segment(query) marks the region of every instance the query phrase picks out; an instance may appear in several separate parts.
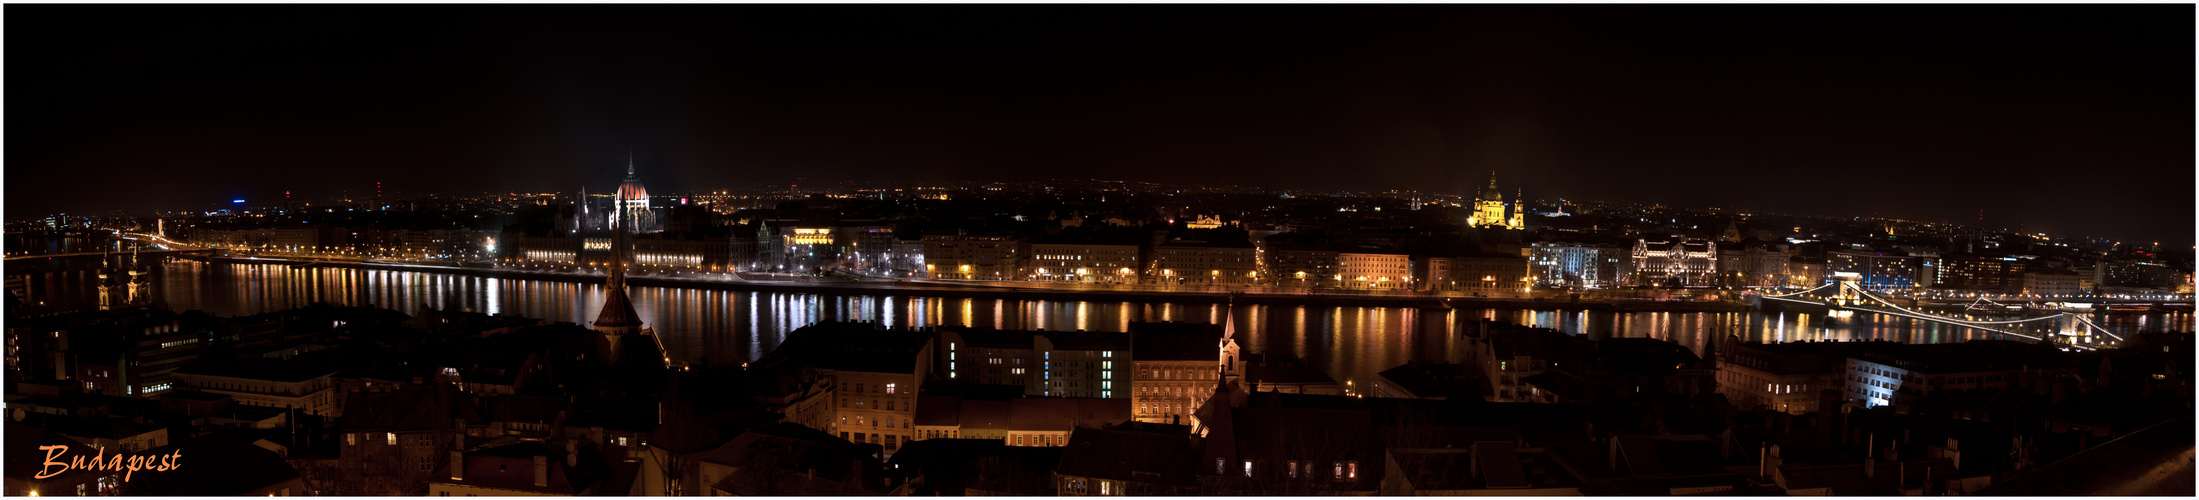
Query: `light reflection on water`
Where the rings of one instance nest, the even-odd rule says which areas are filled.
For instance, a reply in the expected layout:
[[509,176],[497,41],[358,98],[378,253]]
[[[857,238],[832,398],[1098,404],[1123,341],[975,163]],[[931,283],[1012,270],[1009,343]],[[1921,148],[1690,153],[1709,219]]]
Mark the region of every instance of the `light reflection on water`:
[[[1470,321],[1487,318],[1601,338],[1644,337],[1676,342],[1701,352],[1709,342],[1729,334],[1745,341],[1775,342],[1878,339],[1924,343],[1957,342],[1994,336],[1972,330],[1871,313],[1834,321],[1820,314],[1785,312],[1630,312],[1498,309],[1427,310],[1391,307],[1237,305],[1226,310],[1246,351],[1289,354],[1306,359],[1341,382],[1368,383],[1380,370],[1413,361],[1466,362],[1454,333]],[[894,326],[962,325],[1014,329],[1124,331],[1132,321],[1222,322],[1225,305],[1201,304],[985,299],[729,291],[636,286],[630,289],[637,312],[650,322],[676,360],[753,360],[777,346],[787,332],[820,320],[868,320]],[[413,315],[427,307],[530,317],[589,324],[604,298],[602,285],[400,271],[327,268],[293,269],[281,264],[206,263],[178,260],[155,268],[156,294],[175,310],[200,309],[216,315],[258,314],[318,302],[386,307]],[[37,300],[89,305],[97,300],[90,267],[61,266],[33,273],[32,292]],[[2124,333],[2192,329],[2191,313],[2105,316],[2100,325]]]

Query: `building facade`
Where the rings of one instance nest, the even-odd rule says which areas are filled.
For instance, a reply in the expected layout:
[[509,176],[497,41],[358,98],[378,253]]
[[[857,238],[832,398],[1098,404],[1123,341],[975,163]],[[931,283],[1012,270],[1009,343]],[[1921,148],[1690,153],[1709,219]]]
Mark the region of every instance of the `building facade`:
[[1141,279],[1141,248],[1135,245],[1053,243],[1032,243],[1025,278],[1034,281],[1043,281],[1094,284],[1137,284]]
[[1828,251],[1826,269],[1835,276],[1844,276],[1852,274],[1857,278],[1857,284],[1874,293],[1889,294],[1905,293],[1913,287],[1913,278],[1916,272],[1916,259],[1905,254],[1881,252]]
[[1497,255],[1492,256],[1440,257],[1427,257],[1417,271],[1423,290],[1485,293],[1515,293],[1526,292],[1533,283],[1529,259],[1520,257]]
[[934,338],[935,366],[944,366],[946,378],[957,381],[993,385],[1011,385],[1021,387],[1028,396],[1103,398],[1130,397],[1132,363],[1131,341],[1126,333],[995,330],[949,326],[938,328]]
[[1716,283],[1718,254],[1716,242],[1696,240],[1665,240],[1652,242],[1645,239],[1638,239],[1630,255],[1632,284],[1638,286],[1711,286]]
[[1259,283],[1259,262],[1257,250],[1250,246],[1212,246],[1202,243],[1179,243],[1171,242],[1153,248],[1148,265],[1147,280],[1150,284],[1169,285],[1205,285],[1248,286]]
[[1019,280],[1022,275],[1024,240],[1008,236],[984,235],[926,235],[924,239],[924,267],[928,278],[935,279],[982,280]]
[[2055,298],[2076,296],[2086,292],[2083,286],[2083,281],[2078,274],[2067,272],[2027,272],[2022,274],[2021,294]]
[[1294,288],[1334,287],[1340,284],[1343,275],[1340,271],[1339,253],[1333,250],[1270,248],[1261,253],[1267,262],[1266,272],[1274,286]]
[[1971,254],[1952,254],[1941,257],[1935,286],[1942,289],[1991,293],[2006,293],[2020,291],[2022,283],[2022,274],[2029,268],[2023,260],[2013,257],[2002,257]]
[[1719,280],[1721,285],[1733,287],[1770,287],[1782,285],[1791,255],[1788,245],[1744,241],[1736,244],[1719,247]]
[[1613,285],[1612,280],[1621,253],[1619,249],[1602,245],[1544,242],[1531,243],[1529,259],[1532,274],[1536,283],[1547,286],[1559,286],[1580,288],[1591,287],[1607,287]]
[[1341,282],[1344,288],[1380,290],[1402,290],[1411,289],[1413,285],[1412,263],[1409,255],[1398,253],[1374,253],[1340,252],[1337,256],[1339,273],[1345,277]]

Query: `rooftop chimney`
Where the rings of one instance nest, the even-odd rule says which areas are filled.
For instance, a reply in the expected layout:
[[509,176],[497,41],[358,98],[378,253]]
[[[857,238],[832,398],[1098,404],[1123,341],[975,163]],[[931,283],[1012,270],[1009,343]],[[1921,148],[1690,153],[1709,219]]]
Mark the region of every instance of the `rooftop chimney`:
[[465,458],[462,450],[450,450],[450,468],[451,472],[450,477],[452,481],[463,481],[465,478]]
[[540,455],[533,456],[533,485],[539,487],[548,487],[548,457]]

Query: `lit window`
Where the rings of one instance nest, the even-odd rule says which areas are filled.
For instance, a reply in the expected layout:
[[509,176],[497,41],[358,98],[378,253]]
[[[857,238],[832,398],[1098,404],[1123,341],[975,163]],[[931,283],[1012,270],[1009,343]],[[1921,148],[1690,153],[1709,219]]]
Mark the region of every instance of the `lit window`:
[[1243,466],[1243,473],[1245,477],[1251,477],[1253,474],[1253,460],[1245,460]]
[[386,433],[387,439],[387,444],[392,446],[397,445],[397,436],[393,433]]
[[897,384],[893,383],[888,383],[885,387],[885,393],[890,394],[896,394]]

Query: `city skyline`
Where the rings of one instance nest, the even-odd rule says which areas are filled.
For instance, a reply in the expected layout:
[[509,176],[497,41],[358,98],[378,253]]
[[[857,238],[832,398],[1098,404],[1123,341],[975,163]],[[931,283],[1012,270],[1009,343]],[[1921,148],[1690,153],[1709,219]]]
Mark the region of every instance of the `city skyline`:
[[[573,7],[518,10],[520,23],[482,23],[489,11],[464,8],[140,8],[17,6],[16,39],[45,38],[55,50],[11,53],[20,76],[13,91],[8,218],[185,208],[234,199],[360,195],[380,180],[393,192],[561,191],[616,185],[614,168],[632,154],[648,182],[678,191],[773,183],[1082,178],[1299,189],[1473,193],[1491,170],[1531,198],[1608,200],[1972,224],[1982,209],[1988,226],[2142,241],[2191,239],[2191,51],[2189,26],[2165,7],[1651,7],[1478,6],[1214,8],[706,6],[585,12]],[[1986,26],[1967,21],[1987,13],[2013,21]],[[83,182],[89,171],[116,181]]]

